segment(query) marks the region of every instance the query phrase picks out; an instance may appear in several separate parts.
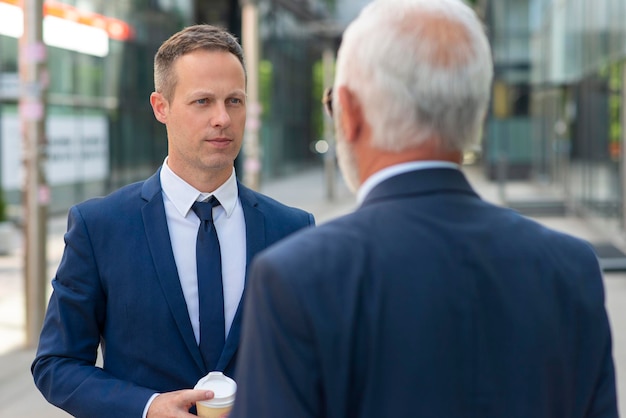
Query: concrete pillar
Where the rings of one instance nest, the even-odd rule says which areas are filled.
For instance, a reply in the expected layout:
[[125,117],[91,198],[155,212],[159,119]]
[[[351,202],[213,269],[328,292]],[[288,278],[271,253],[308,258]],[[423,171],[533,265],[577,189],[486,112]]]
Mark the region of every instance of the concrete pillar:
[[31,347],[36,346],[43,321],[46,306],[47,272],[46,252],[47,234],[47,210],[50,192],[44,176],[46,95],[48,80],[46,64],[46,48],[43,42],[43,0],[23,0],[24,22],[24,32],[19,45],[20,97],[19,105],[24,154],[24,169],[23,197],[25,238],[24,243],[24,258],[26,317],[26,346]]
[[258,190],[260,186],[261,164],[261,151],[259,137],[259,133],[261,125],[261,114],[262,110],[259,98],[259,59],[260,51],[258,6],[256,0],[242,0],[242,42],[247,70],[247,119],[243,144],[244,184],[254,190]]

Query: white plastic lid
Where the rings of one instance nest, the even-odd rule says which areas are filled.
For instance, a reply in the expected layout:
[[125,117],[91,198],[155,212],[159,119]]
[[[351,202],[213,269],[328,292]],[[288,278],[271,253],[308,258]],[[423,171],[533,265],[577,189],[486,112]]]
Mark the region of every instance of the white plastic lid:
[[237,388],[236,382],[232,379],[226,376],[221,372],[210,372],[208,375],[199,380],[193,389],[210,390],[214,392],[214,396],[211,400],[201,401],[202,404],[211,407],[222,407],[231,405],[234,401]]

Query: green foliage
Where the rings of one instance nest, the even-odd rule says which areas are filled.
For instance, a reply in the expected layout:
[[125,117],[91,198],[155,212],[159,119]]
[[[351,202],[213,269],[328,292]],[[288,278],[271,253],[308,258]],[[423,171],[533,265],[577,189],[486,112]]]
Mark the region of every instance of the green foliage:
[[262,117],[267,120],[271,117],[272,109],[273,72],[273,66],[270,60],[263,60],[259,62],[259,99],[262,109]]
[[315,140],[322,139],[324,135],[324,120],[323,107],[321,103],[321,99],[325,87],[324,84],[324,73],[323,62],[320,60],[313,64],[313,84],[312,97],[315,105],[312,108],[312,116],[313,137]]
[[0,183],[0,222],[4,222],[8,220],[7,208],[7,204],[5,200],[4,193],[3,188],[2,190],[2,186]]

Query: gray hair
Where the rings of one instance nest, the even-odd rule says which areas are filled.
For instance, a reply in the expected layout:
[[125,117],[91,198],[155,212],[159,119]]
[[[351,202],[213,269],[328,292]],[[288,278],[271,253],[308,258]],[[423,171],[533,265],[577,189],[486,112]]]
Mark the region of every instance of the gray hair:
[[464,150],[478,139],[489,102],[493,68],[490,47],[482,24],[472,9],[460,0],[376,0],[365,7],[357,19],[345,31],[338,56],[335,89],[345,84],[356,95],[362,104],[365,117],[372,129],[374,146],[384,150],[397,151],[418,145],[433,136],[439,138],[442,146],[452,150]]

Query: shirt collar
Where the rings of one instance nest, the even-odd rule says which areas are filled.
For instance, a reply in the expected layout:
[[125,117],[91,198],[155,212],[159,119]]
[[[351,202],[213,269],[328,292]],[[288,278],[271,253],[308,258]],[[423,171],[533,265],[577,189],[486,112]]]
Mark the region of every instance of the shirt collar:
[[365,199],[367,195],[376,186],[386,180],[397,175],[416,170],[419,170],[435,168],[442,168],[461,169],[458,164],[446,161],[413,161],[394,165],[383,169],[370,176],[359,188],[357,194],[357,203],[360,205]]
[[167,164],[167,157],[162,166],[160,177],[162,190],[173,204],[182,217],[186,217],[195,201],[202,201],[213,195],[218,199],[228,218],[231,216],[236,206],[238,197],[238,187],[234,167],[231,175],[228,180],[212,193],[202,193],[189,184],[173,172]]

